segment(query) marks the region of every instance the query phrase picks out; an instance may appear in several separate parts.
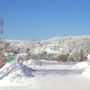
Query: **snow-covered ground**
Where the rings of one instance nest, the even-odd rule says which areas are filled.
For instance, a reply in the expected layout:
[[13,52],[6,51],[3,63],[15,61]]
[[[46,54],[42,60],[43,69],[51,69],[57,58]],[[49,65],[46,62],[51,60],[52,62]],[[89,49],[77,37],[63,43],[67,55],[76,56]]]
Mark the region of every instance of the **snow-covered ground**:
[[[0,90],[51,90],[49,89],[54,90],[90,90],[90,77],[87,76],[90,76],[90,67],[89,62],[79,62],[75,63],[71,62],[64,63],[62,62],[52,61],[38,60],[40,61],[31,60],[27,62],[25,62],[22,64],[16,61],[6,65],[0,71],[0,75],[3,77],[0,80]],[[4,71],[6,71],[7,69],[8,73]],[[4,72],[4,75],[1,73]]]

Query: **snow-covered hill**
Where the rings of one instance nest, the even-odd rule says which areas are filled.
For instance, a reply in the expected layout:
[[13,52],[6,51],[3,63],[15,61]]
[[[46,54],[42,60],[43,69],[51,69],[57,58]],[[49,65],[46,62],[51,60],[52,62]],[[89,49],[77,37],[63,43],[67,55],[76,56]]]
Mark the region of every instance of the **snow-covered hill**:
[[82,36],[74,36],[60,37],[56,37],[51,39],[39,41],[32,41],[18,40],[5,40],[10,43],[10,45],[14,48],[22,48],[26,49],[29,48],[33,53],[34,51],[34,50],[38,52],[41,51],[42,52],[47,51],[48,53],[48,49],[49,51],[50,52],[49,48],[50,49],[51,48],[56,48],[56,50],[53,50],[52,52],[55,52],[53,53],[57,52],[57,49],[60,49],[61,47],[65,47],[69,49],[68,50],[71,52],[80,51],[81,49],[85,51],[83,52],[87,52],[90,53],[90,35],[86,35]]
[[[51,39],[39,41],[33,41],[17,40],[7,40],[5,41],[9,43],[9,44],[7,48],[6,49],[7,52],[20,53],[28,53],[28,56],[24,56],[24,59],[39,59],[56,60],[60,59],[62,56],[59,55],[66,55],[66,59],[67,57],[66,62],[67,60],[70,61],[78,61],[78,60],[80,61],[87,60],[88,53],[89,55],[90,53],[90,35],[85,35],[83,36],[76,36],[60,37],[56,37]],[[58,57],[59,56],[61,57]]]

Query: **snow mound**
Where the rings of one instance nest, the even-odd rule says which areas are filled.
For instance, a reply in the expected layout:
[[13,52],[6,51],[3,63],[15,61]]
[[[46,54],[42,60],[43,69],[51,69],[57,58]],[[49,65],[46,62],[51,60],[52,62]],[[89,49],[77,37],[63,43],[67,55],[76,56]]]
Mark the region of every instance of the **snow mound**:
[[27,67],[28,66],[24,65],[18,64],[16,68],[11,71],[10,74],[5,78],[7,78],[11,81],[16,82],[17,81],[21,81],[23,78],[28,77],[32,77],[32,69]]
[[88,62],[84,61],[85,62],[79,62],[75,65],[74,65],[72,69],[84,69],[88,67],[89,66]]
[[8,80],[14,80],[18,78],[21,79],[25,77],[29,77],[33,76],[32,73],[32,69],[28,67],[22,63],[18,61],[18,58],[16,58],[13,62],[9,63],[8,63],[1,69],[0,70],[0,80],[4,79],[5,81],[5,79]]
[[90,67],[89,67],[87,68],[86,68],[82,74],[84,77],[89,77],[90,79]]

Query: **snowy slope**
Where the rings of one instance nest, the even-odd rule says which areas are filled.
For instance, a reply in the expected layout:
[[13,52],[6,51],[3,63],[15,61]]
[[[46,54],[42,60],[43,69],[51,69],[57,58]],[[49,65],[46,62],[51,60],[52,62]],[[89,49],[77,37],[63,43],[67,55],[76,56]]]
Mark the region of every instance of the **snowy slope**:
[[[62,62],[58,63],[57,61],[47,61],[43,60],[35,61],[31,60],[27,62],[24,62],[24,64],[19,63],[15,61],[10,64],[8,64],[0,70],[0,72],[4,70],[2,69],[8,68],[6,67],[10,68],[10,70],[8,74],[0,80],[0,90],[51,90],[49,89],[54,90],[90,90],[90,76],[89,79],[84,77],[83,73],[85,73],[85,75],[90,75],[89,63],[87,62],[76,63],[68,62],[64,63]],[[27,75],[28,77],[28,73],[29,74],[31,78],[26,78]],[[32,75],[33,72],[34,77],[31,77]],[[32,72],[32,69],[36,70]],[[73,69],[72,69],[73,67],[77,67]],[[16,66],[15,64],[16,62]],[[40,64],[41,63],[43,64]]]
[[79,49],[83,48],[85,53],[86,52],[88,51],[89,54],[90,52],[90,35],[85,35],[83,36],[74,36],[60,37],[56,37],[51,39],[39,41],[31,41],[17,40],[5,40],[10,43],[10,47],[11,46],[16,49],[16,48],[20,48],[25,49],[30,48],[31,52],[32,50],[34,54],[35,52],[36,54],[41,53],[44,51],[47,51],[49,53],[60,53],[61,50],[57,49],[59,50],[52,50],[48,47],[53,47],[51,46],[55,47],[60,46],[66,47],[65,46],[72,52],[77,51],[79,51]]
[[[78,71],[72,70],[71,69],[72,69],[72,66],[76,65],[74,64],[59,64],[59,67],[56,63],[55,66],[51,64],[51,65],[40,66],[40,68],[41,66],[43,70],[44,68],[43,72],[44,70],[48,71],[49,68],[49,70],[51,69],[52,71],[53,67],[56,71],[58,69],[60,73],[58,73],[54,71],[52,72],[54,73],[48,72],[44,73],[38,72],[34,72],[34,77],[29,79],[23,79],[23,82],[18,83],[20,82],[18,82],[13,84],[9,83],[10,85],[6,84],[6,86],[4,85],[2,85],[3,87],[0,86],[0,90],[51,90],[49,89],[54,90],[90,90],[90,80],[87,79],[83,77],[81,72],[76,72]],[[67,68],[67,71],[66,72],[65,69]],[[38,66],[39,71],[40,69]],[[70,71],[68,71],[68,70],[71,70],[71,71]],[[13,86],[10,86],[11,84]],[[1,82],[0,84],[1,86]]]

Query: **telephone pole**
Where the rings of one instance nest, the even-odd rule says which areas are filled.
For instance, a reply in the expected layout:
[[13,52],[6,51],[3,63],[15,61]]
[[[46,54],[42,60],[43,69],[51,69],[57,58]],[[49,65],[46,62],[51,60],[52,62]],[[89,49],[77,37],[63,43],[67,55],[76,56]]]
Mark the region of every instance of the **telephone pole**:
[[4,32],[3,28],[4,22],[2,18],[0,16],[0,41],[2,38],[2,36]]

